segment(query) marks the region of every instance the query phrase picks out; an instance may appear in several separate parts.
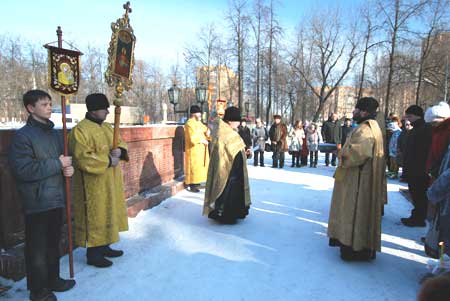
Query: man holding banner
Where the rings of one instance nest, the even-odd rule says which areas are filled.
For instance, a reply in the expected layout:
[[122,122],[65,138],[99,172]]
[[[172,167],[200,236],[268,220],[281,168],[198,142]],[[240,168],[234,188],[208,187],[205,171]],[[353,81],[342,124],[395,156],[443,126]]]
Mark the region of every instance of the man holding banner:
[[87,248],[87,264],[102,268],[111,266],[112,262],[104,257],[118,257],[123,255],[123,251],[112,249],[109,245],[119,240],[119,232],[128,230],[128,224],[126,206],[124,197],[122,173],[118,165],[120,160],[128,161],[127,146],[119,139],[118,147],[113,149],[113,128],[108,124],[104,122],[109,112],[109,103],[107,97],[103,94],[98,93],[86,96],[87,113],[85,119],[72,129],[69,139],[69,146],[74,159],[75,173],[74,182],[75,244]]

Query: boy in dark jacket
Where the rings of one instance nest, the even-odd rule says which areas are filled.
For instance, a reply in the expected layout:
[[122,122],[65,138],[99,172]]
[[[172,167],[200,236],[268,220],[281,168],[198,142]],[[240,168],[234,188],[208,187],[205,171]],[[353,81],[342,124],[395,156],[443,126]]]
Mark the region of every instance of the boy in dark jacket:
[[23,209],[25,216],[25,253],[27,280],[31,300],[57,300],[52,291],[61,292],[71,289],[75,284],[75,280],[65,280],[59,277],[59,246],[61,235],[63,209],[65,205],[64,176],[71,177],[74,171],[71,157],[63,157],[63,138],[53,129],[54,125],[49,119],[52,111],[52,104],[50,94],[40,90],[31,90],[23,95],[23,103],[30,115],[25,126],[18,130],[13,138],[9,155],[9,163],[17,184],[18,191],[23,203]]

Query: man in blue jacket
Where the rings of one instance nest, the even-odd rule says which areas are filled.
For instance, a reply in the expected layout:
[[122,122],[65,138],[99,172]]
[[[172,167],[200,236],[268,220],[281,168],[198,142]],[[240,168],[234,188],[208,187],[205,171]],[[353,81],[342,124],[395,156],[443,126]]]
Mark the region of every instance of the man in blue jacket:
[[75,281],[61,279],[59,273],[59,242],[60,244],[63,210],[65,203],[64,176],[71,177],[74,171],[71,157],[63,156],[63,140],[60,134],[53,129],[54,125],[49,119],[52,111],[52,104],[50,94],[40,90],[31,90],[23,95],[23,103],[30,115],[25,126],[18,130],[13,138],[9,155],[9,163],[17,184],[19,195],[22,200],[25,217],[25,254],[27,282],[31,300],[57,300],[53,292],[61,292],[69,290],[75,285]]

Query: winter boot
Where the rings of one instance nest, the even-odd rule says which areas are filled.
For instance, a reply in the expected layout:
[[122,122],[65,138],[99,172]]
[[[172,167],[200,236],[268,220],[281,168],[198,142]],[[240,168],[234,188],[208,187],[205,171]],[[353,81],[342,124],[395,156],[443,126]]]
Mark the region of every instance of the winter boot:
[[50,284],[50,290],[56,292],[63,292],[67,291],[71,289],[75,286],[76,283],[75,280],[71,279],[66,280],[59,277],[57,279]]
[[103,248],[102,252],[105,257],[108,257],[113,258],[122,256],[125,253],[121,250],[116,250],[112,249],[109,245],[107,245]]
[[52,292],[47,289],[45,289],[38,292],[31,292],[30,295],[30,300],[33,301],[57,301],[57,300],[56,296]]
[[87,260],[87,264],[90,265],[100,268],[104,268],[109,267],[113,264],[113,262],[105,258],[103,254],[103,250],[104,246],[100,246],[98,247],[91,247],[87,248],[87,254],[86,252]]
[[190,184],[189,187],[190,188],[189,191],[196,193],[200,192],[199,188],[198,190],[198,185],[196,184]]

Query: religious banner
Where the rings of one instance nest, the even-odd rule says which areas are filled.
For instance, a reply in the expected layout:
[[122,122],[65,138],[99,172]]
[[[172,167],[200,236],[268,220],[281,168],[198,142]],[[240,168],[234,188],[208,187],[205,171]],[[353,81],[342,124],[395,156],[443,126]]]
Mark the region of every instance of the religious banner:
[[78,51],[45,45],[44,47],[48,49],[49,82],[49,86],[58,93],[64,95],[76,94],[79,88],[80,72],[80,60],[79,58],[82,53]]
[[127,91],[132,87],[132,74],[134,62],[134,50],[136,38],[131,27],[128,14],[131,12],[130,3],[128,2],[124,5],[125,13],[122,18],[119,19],[111,24],[112,34],[108,52],[108,68],[105,74],[106,80],[110,86],[120,86]]
[[121,107],[123,103],[122,96],[124,90],[129,91],[132,86],[132,74],[134,62],[134,50],[136,38],[129,21],[129,14],[131,11],[130,2],[128,2],[122,6],[125,10],[124,15],[111,24],[112,34],[108,52],[108,67],[105,73],[105,79],[110,87],[115,87],[115,97],[114,101],[115,109],[114,127],[113,148],[117,148],[118,145]]

